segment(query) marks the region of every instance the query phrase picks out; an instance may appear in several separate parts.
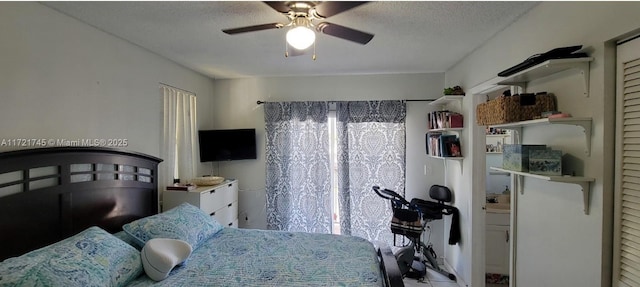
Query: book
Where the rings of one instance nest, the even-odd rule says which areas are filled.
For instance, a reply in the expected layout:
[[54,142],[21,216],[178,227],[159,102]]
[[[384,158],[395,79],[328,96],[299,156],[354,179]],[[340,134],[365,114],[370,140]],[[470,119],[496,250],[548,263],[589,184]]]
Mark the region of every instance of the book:
[[428,127],[430,129],[436,129],[457,128],[463,128],[463,118],[462,114],[451,112],[447,110],[441,111],[436,111],[428,113],[427,117]]
[[459,149],[459,143],[457,149],[453,148],[454,144],[459,141],[456,135],[441,135],[439,140],[441,155],[443,157],[444,157],[460,156]]
[[458,113],[450,113],[449,116],[449,127],[452,128],[462,128],[463,126],[463,115]]
[[460,157],[462,156],[460,144],[459,138],[458,140],[456,137],[455,141],[450,142],[447,144],[447,148],[449,153],[451,157]]
[[166,190],[171,190],[186,191],[190,191],[196,189],[197,186],[192,184],[183,185],[181,184],[174,184],[174,185],[166,187]]
[[426,151],[428,155],[435,156],[440,156],[440,147],[439,142],[440,136],[443,134],[436,132],[428,132],[426,135],[425,144],[426,142]]

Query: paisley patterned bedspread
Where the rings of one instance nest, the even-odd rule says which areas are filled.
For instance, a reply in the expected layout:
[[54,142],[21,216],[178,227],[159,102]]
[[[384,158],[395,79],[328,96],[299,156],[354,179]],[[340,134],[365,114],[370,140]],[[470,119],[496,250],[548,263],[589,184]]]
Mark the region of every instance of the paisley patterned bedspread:
[[184,264],[175,268],[166,280],[155,282],[145,276],[138,277],[130,286],[248,286],[384,286],[376,251],[371,243],[359,237],[260,230],[225,228],[213,236],[194,252]]

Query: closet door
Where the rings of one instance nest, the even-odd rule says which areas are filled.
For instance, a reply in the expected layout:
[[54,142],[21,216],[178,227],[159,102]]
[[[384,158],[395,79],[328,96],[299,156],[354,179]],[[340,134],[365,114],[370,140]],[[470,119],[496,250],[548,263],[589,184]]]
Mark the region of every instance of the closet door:
[[617,94],[616,99],[617,103],[616,138],[616,176],[614,228],[614,253],[613,286],[627,287],[640,286],[640,37],[618,46],[617,57]]

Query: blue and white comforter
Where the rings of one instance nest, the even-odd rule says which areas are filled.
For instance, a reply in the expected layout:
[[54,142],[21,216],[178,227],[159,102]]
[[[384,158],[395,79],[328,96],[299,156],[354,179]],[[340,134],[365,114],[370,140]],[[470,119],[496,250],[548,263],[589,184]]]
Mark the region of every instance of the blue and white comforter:
[[175,268],[166,280],[156,282],[143,275],[130,284],[130,286],[223,286],[227,287],[238,286],[383,286],[383,280],[374,246],[363,238],[344,236],[274,231],[224,228],[195,250],[184,264]]

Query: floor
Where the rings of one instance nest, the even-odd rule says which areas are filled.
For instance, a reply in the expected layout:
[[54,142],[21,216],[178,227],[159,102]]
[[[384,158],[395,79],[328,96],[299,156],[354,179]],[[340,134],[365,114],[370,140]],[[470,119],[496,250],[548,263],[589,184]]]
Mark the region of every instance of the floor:
[[457,283],[451,280],[447,277],[441,274],[427,268],[427,275],[423,281],[424,282],[419,282],[418,280],[409,278],[404,278],[404,283],[406,287],[460,287]]
[[[406,287],[461,287],[461,286],[439,273],[433,271],[427,268],[427,275],[424,281],[420,283],[417,279],[406,278],[403,280]],[[487,283],[484,287],[508,287],[508,284],[493,284]]]

